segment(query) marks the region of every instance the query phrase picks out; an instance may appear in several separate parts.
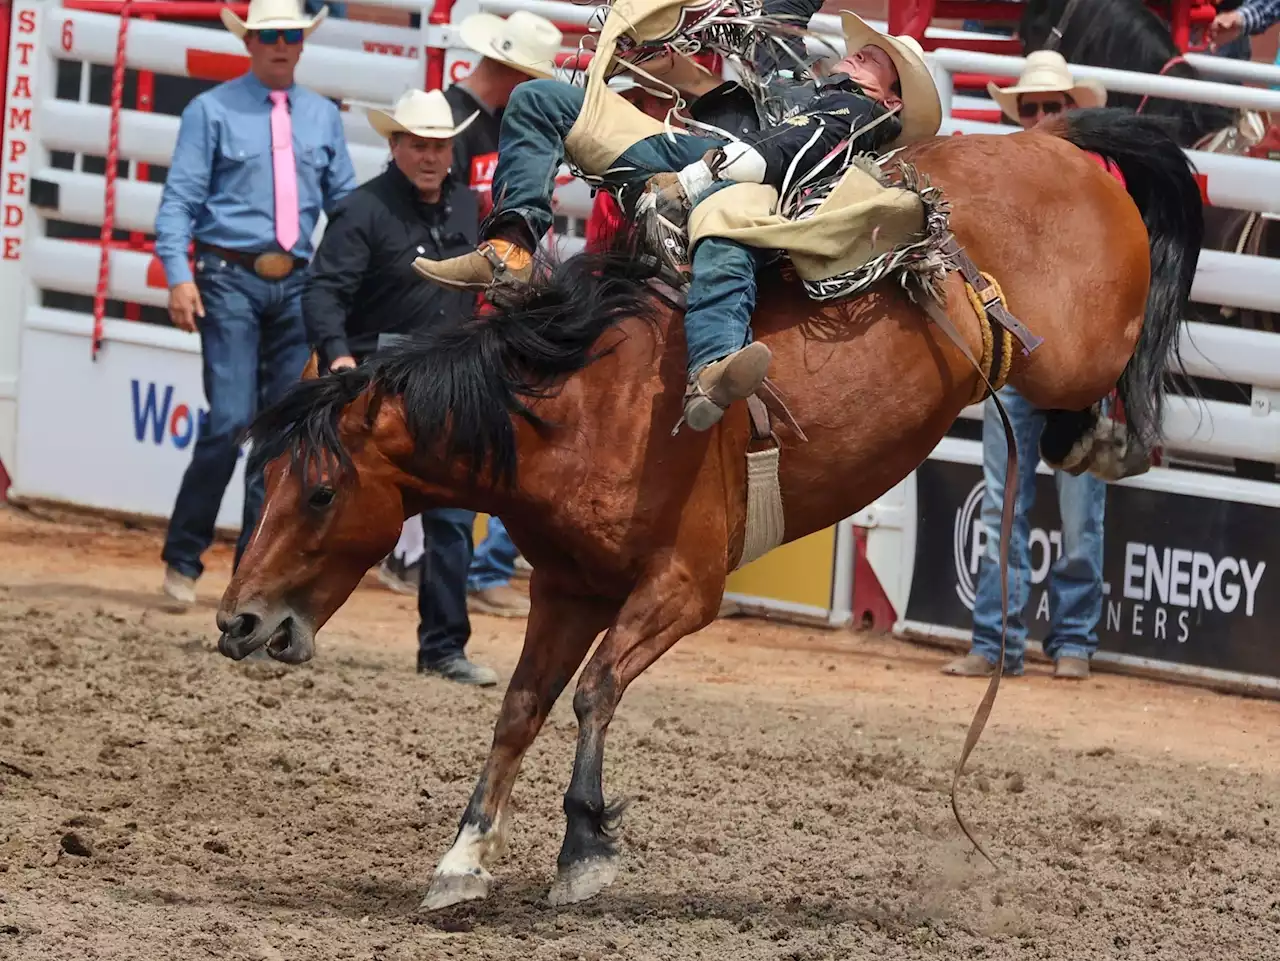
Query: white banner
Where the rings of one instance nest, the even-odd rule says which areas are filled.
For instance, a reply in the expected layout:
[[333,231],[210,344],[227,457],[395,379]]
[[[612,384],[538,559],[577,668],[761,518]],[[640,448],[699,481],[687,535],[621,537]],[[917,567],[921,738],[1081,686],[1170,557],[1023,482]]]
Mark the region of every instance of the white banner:
[[[23,334],[23,372],[19,410],[18,453],[13,493],[148,516],[168,518],[208,408],[202,387],[201,360],[184,334],[175,330],[147,330],[147,336],[172,335],[173,345],[147,344],[129,336],[139,325],[110,320],[103,353],[97,363],[91,359],[85,328],[92,322],[88,316],[53,310],[32,310]],[[218,512],[218,526],[238,530],[243,502],[243,454]]]

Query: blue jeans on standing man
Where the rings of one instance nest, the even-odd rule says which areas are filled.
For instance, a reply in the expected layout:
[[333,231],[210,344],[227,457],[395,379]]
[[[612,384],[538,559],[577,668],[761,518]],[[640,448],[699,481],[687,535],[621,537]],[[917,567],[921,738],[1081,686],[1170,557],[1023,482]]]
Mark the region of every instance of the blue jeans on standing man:
[[[247,268],[206,252],[197,255],[194,276],[206,314],[198,321],[202,350],[204,392],[209,405],[208,419],[199,426],[191,461],[181,482],[161,558],[181,574],[197,579],[203,572],[202,555],[212,543],[221,502],[240,455],[242,435],[258,411],[279,399],[298,380],[311,354],[301,314],[301,296],[307,272],[301,269],[278,281],[264,280]],[[255,526],[264,496],[263,477],[247,475],[242,524],[234,558],[237,566]]]
[[476,548],[467,581],[467,591],[473,593],[508,584],[514,575],[516,558],[519,553],[501,520],[490,515],[485,540]]
[[466,585],[473,552],[474,511],[455,508],[438,508],[423,512],[424,554],[419,571],[420,580],[418,596],[419,624],[418,669],[430,669],[451,658],[463,655],[470,636],[470,622],[467,608]]
[[[1097,628],[1103,608],[1103,525],[1107,484],[1089,473],[1076,476],[1055,470],[1062,534],[1061,555],[1053,561],[1049,581],[1049,632],[1043,644],[1045,654],[1055,661],[1062,656],[1090,659],[1098,647]],[[1034,503],[1036,470],[1039,460],[1039,443],[1046,417],[1010,386],[998,392],[1013,425],[1019,460],[1018,495],[1009,550],[1009,603],[1004,670],[1008,673],[1022,673],[1028,630],[1027,606],[1030,598],[1031,572],[1029,515]],[[1007,462],[1006,443],[1001,421],[992,399],[986,399],[984,408],[983,459],[985,489],[981,507],[981,521],[986,533],[985,550],[980,562],[975,602],[972,650],[994,665],[999,659],[1001,624],[1001,598],[999,570],[999,541]]]
[[[525,223],[535,240],[540,240],[552,224],[551,198],[557,172],[564,158],[564,140],[577,120],[585,98],[585,89],[552,80],[534,79],[516,87],[503,114],[498,156],[492,190],[500,205],[480,233],[489,237],[488,226],[516,216]],[[688,369],[690,373],[743,347],[749,340],[751,315],[757,295],[756,271],[770,252],[713,236],[700,241],[692,253],[692,273],[684,324],[688,346]],[[612,165],[620,171],[602,178],[611,183],[643,182],[656,173],[678,171],[699,160],[708,150],[725,145],[724,139],[698,136],[655,134],[630,147]]]

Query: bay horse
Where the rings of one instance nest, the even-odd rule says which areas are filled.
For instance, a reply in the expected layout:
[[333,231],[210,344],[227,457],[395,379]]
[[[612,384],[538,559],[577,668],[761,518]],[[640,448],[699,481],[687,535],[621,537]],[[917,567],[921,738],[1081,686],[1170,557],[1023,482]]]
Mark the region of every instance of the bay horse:
[[[1140,0],[1028,0],[1019,28],[1024,54],[1049,46],[1053,28],[1060,25],[1061,35],[1055,47],[1070,63],[1201,80],[1199,71],[1184,60],[1173,39],[1170,25]],[[1109,91],[1107,105],[1135,110],[1145,115],[1168,118],[1180,146],[1212,152],[1240,152],[1239,147],[1214,142],[1239,123],[1243,112],[1222,106]],[[1208,249],[1280,258],[1280,232],[1274,222],[1249,212],[1204,205],[1205,245]],[[1276,332],[1280,330],[1280,316],[1268,311],[1226,308],[1191,303],[1190,320]],[[1179,378],[1181,392],[1197,397],[1246,404],[1251,400],[1248,388],[1207,378]],[[1237,458],[1233,461],[1237,475],[1252,479],[1276,481],[1277,465]]]
[[[297,665],[314,656],[316,632],[396,541],[404,518],[434,506],[463,506],[499,515],[533,567],[530,612],[523,649],[501,706],[489,754],[449,850],[439,863],[422,906],[431,910],[488,895],[509,824],[508,800],[523,757],[600,633],[603,638],[581,672],[573,700],[580,733],[565,799],[566,828],[550,900],[561,905],[594,896],[616,877],[619,806],[606,804],[602,781],[605,735],[626,688],[676,642],[712,622],[744,545],[748,415],[738,403],[711,432],[677,432],[685,384],[685,347],[679,312],[655,296],[635,258],[581,255],[563,262],[521,305],[494,309],[455,327],[429,330],[351,370],[302,381],[251,427],[254,465],[265,465],[267,494],[261,517],[217,611],[221,653],[238,660],[263,647],[276,660]],[[951,201],[951,230],[977,264],[1000,281],[1012,311],[1045,340],[1031,355],[1015,357],[1010,381],[1032,402],[1073,424],[1118,384],[1135,436],[1158,437],[1165,378],[1197,262],[1202,228],[1198,189],[1184,156],[1158,122],[1106,110],[1077,111],[1030,133],[931,139],[903,153]],[[849,302],[817,303],[778,272],[762,276],[754,333],[774,351],[771,375],[798,427],[778,425],[787,542],[832,525],[876,499],[922,462],[973,397],[979,375],[960,349],[891,281]],[[979,320],[954,273],[946,280],[947,313],[975,354],[981,345]],[[1093,151],[1119,164],[1127,190],[1085,151]]]

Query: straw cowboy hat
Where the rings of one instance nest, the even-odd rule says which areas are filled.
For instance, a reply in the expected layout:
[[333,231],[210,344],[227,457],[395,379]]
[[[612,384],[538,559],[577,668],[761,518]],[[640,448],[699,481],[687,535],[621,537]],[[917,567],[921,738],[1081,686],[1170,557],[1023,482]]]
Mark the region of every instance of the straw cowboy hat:
[[554,79],[556,59],[561,50],[563,39],[561,32],[551,21],[527,11],[517,10],[505,19],[489,13],[478,13],[466,18],[459,26],[459,33],[464,43],[474,51],[536,78]]
[[843,10],[840,14],[845,37],[847,54],[851,54],[864,46],[875,45],[889,56],[897,71],[901,88],[902,108],[899,115],[902,127],[899,137],[888,146],[893,149],[936,135],[943,115],[936,85],[924,60],[924,52],[917,40],[907,35],[895,37],[879,33],[854,13]]
[[306,38],[327,17],[329,8],[325,6],[314,18],[307,17],[302,10],[300,0],[250,0],[246,20],[242,20],[224,4],[220,12],[221,19],[228,30],[238,38],[244,38],[247,32],[262,29],[302,29]]
[[392,112],[370,108],[366,112],[372,126],[381,137],[389,138],[396,133],[407,133],[417,137],[432,139],[447,139],[455,136],[467,128],[479,114],[479,109],[459,125],[455,126],[451,108],[443,93],[437,89],[427,92],[420,89],[411,89],[400,97]]
[[1107,93],[1102,85],[1093,80],[1074,81],[1065,58],[1056,51],[1042,50],[1032,52],[1026,57],[1024,69],[1016,85],[1001,89],[990,81],[987,86],[988,93],[1010,120],[1018,121],[1018,98],[1020,94],[1056,92],[1067,94],[1079,107],[1098,107],[1106,105]]

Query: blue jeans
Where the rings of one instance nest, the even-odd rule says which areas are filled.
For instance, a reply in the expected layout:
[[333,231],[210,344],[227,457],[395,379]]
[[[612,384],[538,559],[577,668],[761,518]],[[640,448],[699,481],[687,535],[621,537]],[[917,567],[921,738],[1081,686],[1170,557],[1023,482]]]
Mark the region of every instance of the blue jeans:
[[[1106,494],[1106,483],[1089,474],[1075,476],[1056,470],[1055,479],[1062,522],[1062,550],[1050,569],[1049,598],[1050,629],[1043,645],[1046,655],[1055,661],[1062,656],[1090,658],[1098,648],[1097,627],[1102,611],[1103,526]],[[999,392],[1013,426],[1019,458],[1018,493],[1009,553],[1009,603],[1005,661],[1005,671],[1021,674],[1028,630],[1025,609],[1030,598],[1031,574],[1029,515],[1034,503],[1039,440],[1046,421],[1043,414],[1009,386]],[[999,561],[1000,525],[1007,465],[1007,449],[999,415],[990,397],[984,408],[983,451],[985,488],[980,517],[986,536],[986,548],[981,559],[976,592],[972,650],[994,664],[999,658],[1001,623]]]
[[467,581],[467,590],[472,593],[507,584],[514,574],[514,564],[518,551],[507,532],[504,524],[498,517],[490,516],[485,539],[475,551]]
[[433,666],[448,658],[463,654],[470,634],[466,592],[468,570],[472,562],[474,511],[455,508],[439,508],[422,513],[425,548],[420,574],[418,605],[420,619],[418,665],[420,669]]
[[[264,280],[246,268],[226,262],[212,253],[198,254],[194,273],[206,315],[199,322],[203,367],[203,386],[209,406],[208,420],[200,426],[190,464],[183,477],[168,528],[161,559],[182,574],[196,579],[204,572],[201,557],[212,542],[221,502],[239,457],[242,435],[260,408],[276,402],[299,378],[311,354],[301,314],[301,295],[307,274],[302,269],[279,281]],[[255,526],[264,496],[263,476],[247,476],[241,529],[234,558],[237,566]]]
[[[579,116],[585,97],[584,89],[556,81],[534,79],[516,87],[503,114],[493,188],[496,207],[481,233],[491,237],[493,226],[515,217],[526,225],[535,241],[540,241],[552,223],[551,199],[557,171],[564,159],[564,141]],[[756,269],[769,252],[724,239],[712,237],[702,240],[693,251],[692,275],[685,318],[689,373],[744,346],[749,337],[749,325],[756,298]],[[655,173],[679,171],[727,141],[689,135],[668,136],[660,134],[646,138],[625,151],[602,179],[613,184],[643,182]]]

